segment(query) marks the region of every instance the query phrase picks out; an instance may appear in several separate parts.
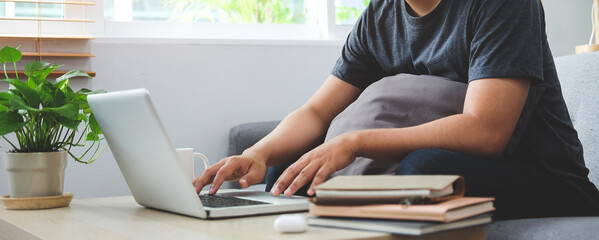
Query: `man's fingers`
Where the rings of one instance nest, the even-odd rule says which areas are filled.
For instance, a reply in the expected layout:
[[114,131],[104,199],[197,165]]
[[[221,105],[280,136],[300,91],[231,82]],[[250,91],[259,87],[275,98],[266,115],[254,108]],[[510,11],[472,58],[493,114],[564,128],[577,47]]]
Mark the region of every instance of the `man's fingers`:
[[281,194],[284,190],[288,188],[288,187],[300,172],[304,169],[307,164],[307,162],[302,160],[304,158],[302,157],[297,161],[293,164],[288,167],[281,175],[275,183],[272,189],[271,190],[271,194],[277,196]]
[[261,159],[254,159],[250,157],[242,156],[232,156],[223,159],[214,165],[205,170],[200,176],[193,180],[193,183],[196,189],[199,194],[203,187],[208,184],[213,184],[208,194],[215,194],[225,181],[230,181],[239,179],[243,177],[243,180],[239,182],[242,187],[248,187],[252,184],[259,182],[263,179],[266,171],[266,165],[259,160]]
[[303,186],[311,180],[319,168],[319,165],[315,164],[309,164],[309,165],[302,169],[289,186],[284,192],[285,196],[290,196],[294,194]]
[[247,174],[242,177],[239,182],[239,184],[242,188],[246,188],[254,184],[259,182],[264,178],[264,174],[265,170],[258,167],[258,166],[253,165],[249,167]]
[[209,192],[209,194],[214,195],[228,176],[230,176],[236,170],[237,166],[235,166],[229,163],[223,165],[216,174],[213,181],[212,182],[212,186]]
[[309,191],[308,189],[307,194],[311,196],[314,195],[315,191],[314,188],[324,182],[331,173],[332,173],[330,169],[326,166],[322,166],[316,173],[313,178],[312,183],[310,186]]
[[205,186],[210,184],[212,183],[214,179],[214,175],[210,175],[208,179],[205,184],[200,184],[199,182],[194,186],[196,190],[196,194],[197,193],[199,194]]
[[207,169],[198,177],[194,180],[194,185],[197,193],[200,193],[201,189],[208,184],[212,183],[214,179],[214,177],[218,171],[224,164],[225,163],[220,162]]
[[296,164],[293,164],[287,168],[279,177],[273,186],[271,190],[271,194],[275,196],[277,196],[281,194],[288,186],[296,175],[296,171],[297,166],[293,166]]

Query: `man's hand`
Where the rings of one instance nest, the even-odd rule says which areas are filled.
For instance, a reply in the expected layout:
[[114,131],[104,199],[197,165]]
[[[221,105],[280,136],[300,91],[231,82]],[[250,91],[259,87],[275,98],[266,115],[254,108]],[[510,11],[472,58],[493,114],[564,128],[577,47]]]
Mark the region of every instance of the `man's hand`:
[[291,196],[298,190],[312,179],[312,183],[307,193],[312,196],[315,192],[314,187],[325,181],[327,177],[336,171],[346,167],[352,163],[355,159],[354,137],[352,133],[346,133],[330,140],[309,152],[305,154],[293,164],[284,171],[272,188],[271,193],[276,196],[283,193],[287,196]]
[[201,191],[203,187],[209,184],[213,184],[208,194],[215,194],[224,181],[232,181],[240,179],[238,184],[243,188],[247,188],[253,184],[258,183],[266,176],[266,165],[264,160],[251,156],[241,155],[239,156],[233,156],[222,159],[220,162],[207,169],[191,183],[193,183],[198,194]]

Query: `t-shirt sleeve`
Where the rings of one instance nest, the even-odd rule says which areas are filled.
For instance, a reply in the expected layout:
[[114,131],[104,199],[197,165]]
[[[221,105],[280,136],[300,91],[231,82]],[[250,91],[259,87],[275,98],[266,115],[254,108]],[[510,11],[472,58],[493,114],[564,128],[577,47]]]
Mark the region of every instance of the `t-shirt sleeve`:
[[368,47],[369,35],[375,33],[376,27],[373,20],[375,14],[371,3],[357,21],[351,33],[350,33],[342,50],[341,55],[333,69],[332,74],[340,79],[353,85],[359,88],[364,89],[372,83],[384,77],[380,66]]
[[535,83],[543,82],[543,47],[545,36],[543,9],[539,0],[489,0],[478,2],[482,5],[474,9],[479,9],[473,16],[471,23],[472,38],[469,57],[469,81],[484,78],[529,78]]

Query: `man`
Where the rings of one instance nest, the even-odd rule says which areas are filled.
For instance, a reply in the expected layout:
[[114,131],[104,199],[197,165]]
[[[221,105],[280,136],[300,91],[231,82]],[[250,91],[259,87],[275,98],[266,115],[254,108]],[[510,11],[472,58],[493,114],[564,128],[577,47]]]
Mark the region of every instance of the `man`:
[[[599,215],[599,192],[587,178],[588,170],[584,165],[581,145],[573,128],[562,95],[550,50],[546,39],[543,9],[540,0],[373,0],[356,24],[331,75],[320,88],[304,105],[287,116],[274,131],[239,156],[228,157],[208,169],[194,181],[197,192],[205,185],[212,183],[210,193],[214,194],[225,180],[239,180],[239,184],[244,188],[261,181],[265,176],[267,167],[292,163],[277,179],[270,190],[273,195],[292,195],[305,185],[309,187],[306,194],[313,195],[315,186],[325,181],[331,174],[350,165],[356,157],[365,157],[382,162],[399,162],[396,174],[455,174],[464,176],[468,183],[466,195],[496,197],[496,218],[586,215]],[[384,77],[399,73],[439,76],[468,84],[462,113],[449,116],[412,127],[353,131],[341,135],[319,144],[333,119],[356,99],[371,84]]]

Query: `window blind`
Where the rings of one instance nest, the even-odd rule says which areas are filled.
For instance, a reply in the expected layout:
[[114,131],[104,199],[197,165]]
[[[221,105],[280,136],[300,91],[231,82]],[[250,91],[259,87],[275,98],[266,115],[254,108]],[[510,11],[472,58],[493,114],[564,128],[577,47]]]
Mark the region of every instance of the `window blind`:
[[[93,20],[86,18],[87,9],[96,5],[92,2],[83,1],[39,0],[0,0],[0,37],[0,46],[19,46],[24,58],[22,62],[41,61],[46,61],[58,64],[66,64],[60,71],[56,71],[53,75],[60,75],[72,69],[89,69],[89,58],[95,56],[90,52],[89,41],[94,38],[90,33],[89,25]],[[86,70],[90,75],[95,76],[95,72]]]

